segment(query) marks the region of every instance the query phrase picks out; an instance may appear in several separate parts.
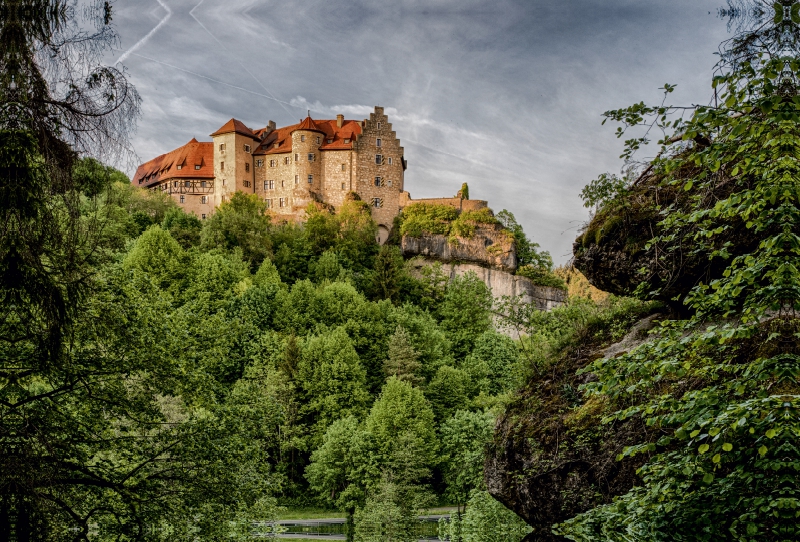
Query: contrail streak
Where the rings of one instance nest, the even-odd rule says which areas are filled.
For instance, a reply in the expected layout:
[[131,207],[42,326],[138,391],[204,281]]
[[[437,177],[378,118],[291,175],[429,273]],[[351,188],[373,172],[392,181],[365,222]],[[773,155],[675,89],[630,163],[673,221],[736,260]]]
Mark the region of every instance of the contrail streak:
[[168,22],[172,15],[172,11],[163,0],[157,0],[160,5],[165,9],[167,13],[165,17],[146,35],[121,55],[115,63],[115,65],[122,62],[137,49],[148,41],[162,26]]
[[[244,69],[269,96],[272,99],[281,104],[281,106],[290,116],[294,114],[286,108],[283,101],[277,99],[245,65],[234,56],[238,64]],[[200,2],[190,11],[190,15],[226,52],[230,53],[226,46],[194,15],[194,11],[204,3],[204,0],[200,0]],[[290,107],[296,107],[290,104],[289,103]]]
[[251,94],[272,100],[280,104],[295,107],[289,103],[278,99],[273,96],[264,94],[218,80],[174,65],[134,52],[130,52],[131,55],[139,57],[171,68],[198,77],[226,86]]

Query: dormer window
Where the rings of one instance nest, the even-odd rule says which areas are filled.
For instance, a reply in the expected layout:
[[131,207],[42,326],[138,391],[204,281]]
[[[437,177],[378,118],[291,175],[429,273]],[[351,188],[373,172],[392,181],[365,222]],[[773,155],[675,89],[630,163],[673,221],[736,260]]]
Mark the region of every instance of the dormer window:
[[201,169],[201,165],[195,165],[195,170],[199,170]]
[[274,144],[274,148],[278,149],[277,148],[281,145],[280,144],[279,142],[275,142]]
[[333,143],[333,139],[329,139],[331,138],[327,139],[327,143],[329,144]]
[[181,165],[177,165],[176,169],[179,170],[181,170],[183,166]]
[[350,138],[345,138],[344,141],[345,144],[349,144],[350,142]]

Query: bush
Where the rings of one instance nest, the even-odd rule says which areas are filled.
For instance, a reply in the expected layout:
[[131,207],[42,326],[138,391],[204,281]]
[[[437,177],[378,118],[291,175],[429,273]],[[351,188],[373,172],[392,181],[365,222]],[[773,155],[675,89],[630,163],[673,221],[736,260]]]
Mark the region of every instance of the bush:
[[450,232],[451,225],[458,217],[458,211],[454,208],[446,205],[442,205],[423,203],[415,203],[403,209],[402,216],[401,234],[405,236],[414,237],[420,237],[424,234],[433,234],[448,235]]
[[567,291],[567,286],[563,279],[558,276],[548,269],[529,265],[518,267],[516,274],[530,279],[536,285],[556,288]]

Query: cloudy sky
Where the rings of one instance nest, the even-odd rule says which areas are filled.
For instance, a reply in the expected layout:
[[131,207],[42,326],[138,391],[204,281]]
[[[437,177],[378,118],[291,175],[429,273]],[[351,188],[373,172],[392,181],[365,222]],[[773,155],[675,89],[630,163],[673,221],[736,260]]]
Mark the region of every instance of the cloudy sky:
[[121,44],[106,60],[123,65],[144,100],[134,147],[143,162],[185,143],[193,137],[210,142],[208,135],[233,116],[255,129],[274,119],[280,126],[299,122],[309,108],[314,118],[333,118],[338,112],[355,119],[364,119],[376,104],[385,107],[403,145],[409,165],[405,185],[414,198],[454,195],[463,181],[469,183],[471,198],[486,199],[494,210],[512,210],[527,232],[561,263],[568,261],[576,231],[589,216],[579,197],[580,188],[603,171],[619,172],[622,146],[610,125],[601,126],[601,112],[638,102],[659,103],[664,82],[679,85],[671,101],[682,104],[709,103],[711,73],[718,44],[727,37],[726,24],[715,15],[723,0],[116,0],[113,12]]

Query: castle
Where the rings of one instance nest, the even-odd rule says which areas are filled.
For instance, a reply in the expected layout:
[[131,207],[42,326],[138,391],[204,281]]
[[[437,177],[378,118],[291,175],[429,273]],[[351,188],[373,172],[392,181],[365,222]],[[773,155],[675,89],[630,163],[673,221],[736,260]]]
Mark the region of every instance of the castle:
[[461,210],[486,207],[485,201],[450,198],[414,201],[404,189],[404,173],[407,167],[403,148],[382,107],[376,107],[369,117],[361,121],[345,120],[342,114],[331,120],[315,120],[308,116],[297,124],[279,128],[271,120],[265,128],[252,130],[239,120],[232,119],[210,136],[214,142],[200,142],[194,139],[182,147],[155,158],[139,166],[132,180],[133,185],[168,193],[184,210],[204,219],[236,191],[258,194],[267,204],[274,217],[289,220],[303,220],[308,203],[320,202],[338,209],[351,191],[370,205],[373,218],[379,226],[379,242],[385,242],[395,218],[403,207],[415,201],[423,201],[451,205]]

